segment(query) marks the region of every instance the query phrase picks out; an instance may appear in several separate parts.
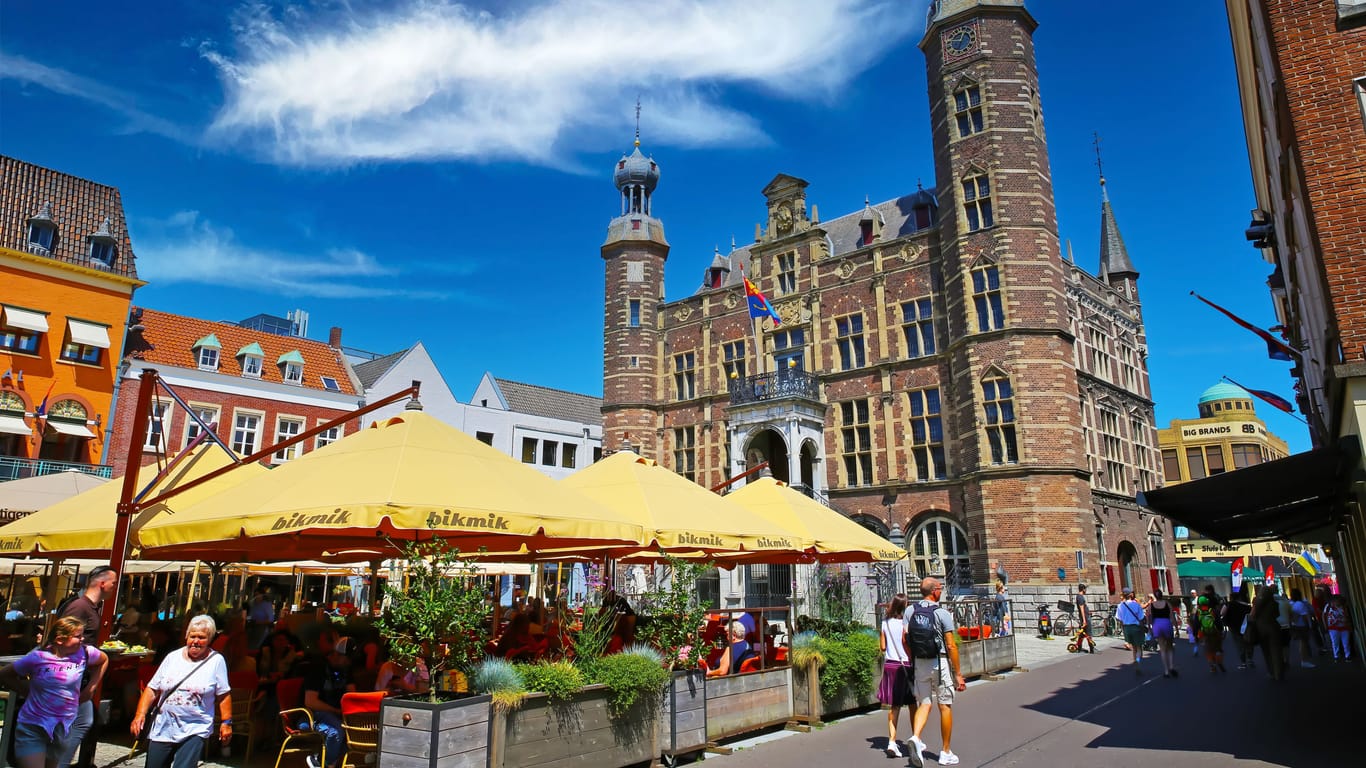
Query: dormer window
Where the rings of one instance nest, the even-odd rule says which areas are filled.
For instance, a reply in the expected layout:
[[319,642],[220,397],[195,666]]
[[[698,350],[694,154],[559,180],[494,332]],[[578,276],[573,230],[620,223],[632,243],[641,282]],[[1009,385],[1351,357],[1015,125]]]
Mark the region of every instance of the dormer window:
[[277,364],[280,368],[283,381],[290,384],[302,384],[304,360],[298,350],[293,350],[280,356],[277,360]]
[[116,239],[110,231],[111,223],[109,219],[105,218],[99,230],[87,237],[90,245],[89,256],[92,261],[99,263],[106,267],[112,267],[117,255]]
[[260,378],[262,373],[264,356],[264,352],[258,343],[253,342],[239,350],[236,356],[240,362],[243,377],[252,378]]
[[197,366],[200,370],[211,371],[218,371],[221,349],[221,344],[213,333],[196,341],[192,348],[195,355]]
[[44,202],[37,213],[29,219],[28,242],[30,248],[46,253],[51,253],[56,241],[56,223],[52,216],[50,203]]

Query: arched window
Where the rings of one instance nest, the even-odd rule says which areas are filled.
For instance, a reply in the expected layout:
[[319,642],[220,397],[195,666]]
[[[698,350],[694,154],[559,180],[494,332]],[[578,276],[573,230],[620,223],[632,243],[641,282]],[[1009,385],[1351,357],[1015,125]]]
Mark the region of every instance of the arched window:
[[1120,579],[1121,589],[1135,589],[1135,584],[1133,574],[1137,552],[1135,546],[1127,540],[1119,544],[1117,552],[1119,560]]
[[965,532],[957,523],[946,518],[933,518],[920,525],[908,539],[907,546],[911,553],[913,565],[917,576],[942,576],[950,586],[960,587],[965,584],[970,586],[972,582],[968,542]]

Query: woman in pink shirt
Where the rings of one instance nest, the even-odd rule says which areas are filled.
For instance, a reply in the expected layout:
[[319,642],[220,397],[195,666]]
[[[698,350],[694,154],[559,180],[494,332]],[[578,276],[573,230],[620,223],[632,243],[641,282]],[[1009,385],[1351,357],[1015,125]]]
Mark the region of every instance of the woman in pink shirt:
[[57,620],[51,631],[51,641],[45,646],[35,649],[0,672],[0,684],[27,692],[27,699],[16,719],[15,752],[19,768],[54,768],[69,764],[90,724],[76,724],[79,703],[90,698],[102,679],[107,665],[107,656],[96,648],[83,643],[84,621],[74,616]]

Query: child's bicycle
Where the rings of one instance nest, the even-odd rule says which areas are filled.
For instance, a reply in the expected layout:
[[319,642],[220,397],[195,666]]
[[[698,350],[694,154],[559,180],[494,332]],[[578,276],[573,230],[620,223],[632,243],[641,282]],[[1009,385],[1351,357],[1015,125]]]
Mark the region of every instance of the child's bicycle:
[[1070,653],[1076,653],[1082,650],[1083,641],[1088,644],[1090,653],[1095,653],[1096,649],[1096,645],[1093,638],[1087,633],[1084,625],[1077,628],[1075,637],[1067,644],[1067,651]]

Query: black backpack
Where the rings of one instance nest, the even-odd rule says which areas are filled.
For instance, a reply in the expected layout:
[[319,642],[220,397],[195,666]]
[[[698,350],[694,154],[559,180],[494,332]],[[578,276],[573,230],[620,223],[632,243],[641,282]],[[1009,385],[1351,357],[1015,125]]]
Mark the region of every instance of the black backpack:
[[908,617],[906,623],[908,640],[907,644],[914,658],[923,659],[936,659],[939,655],[940,640],[939,639],[940,629],[934,613],[940,607],[934,603],[917,602]]

